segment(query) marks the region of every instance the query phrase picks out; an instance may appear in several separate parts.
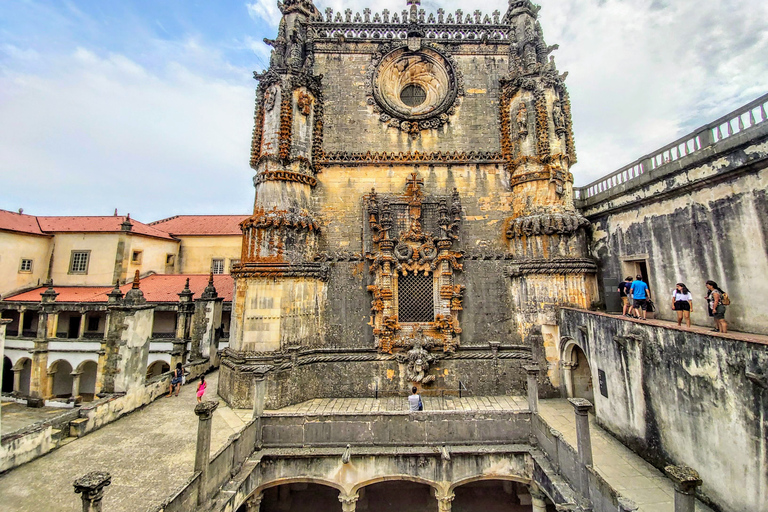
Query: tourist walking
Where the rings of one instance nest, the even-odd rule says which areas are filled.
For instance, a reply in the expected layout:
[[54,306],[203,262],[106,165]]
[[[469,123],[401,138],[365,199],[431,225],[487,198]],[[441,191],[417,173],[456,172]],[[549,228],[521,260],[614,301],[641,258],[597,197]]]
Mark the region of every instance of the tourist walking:
[[714,332],[727,333],[727,323],[724,318],[726,306],[730,301],[725,300],[727,296],[714,281],[709,280],[705,283],[708,290],[706,297],[709,313],[709,315],[713,317],[715,322],[715,327]]
[[423,411],[423,404],[420,396],[417,392],[417,387],[413,386],[412,389],[412,394],[408,397],[409,409],[410,412]]
[[196,395],[198,403],[200,403],[207,387],[207,384],[205,380],[205,376],[203,375],[198,386]]
[[175,388],[175,395],[178,396],[180,388],[182,384],[183,376],[183,369],[181,363],[177,363],[175,370],[174,370],[171,382],[169,394],[168,393],[167,398],[172,396]]
[[623,316],[629,316],[629,311],[631,308],[631,306],[628,295],[633,280],[631,276],[627,276],[624,281],[619,284],[618,289],[622,303],[623,308],[622,313]]
[[690,313],[692,309],[692,295],[684,283],[677,283],[675,289],[672,294],[672,309],[677,312],[677,320],[678,326],[681,326],[683,319],[685,319],[687,328],[691,327]]
[[642,319],[646,321],[647,317],[648,302],[651,298],[649,286],[643,280],[641,275],[637,275],[630,287],[630,294],[633,300],[633,309],[635,318],[640,319],[642,310]]

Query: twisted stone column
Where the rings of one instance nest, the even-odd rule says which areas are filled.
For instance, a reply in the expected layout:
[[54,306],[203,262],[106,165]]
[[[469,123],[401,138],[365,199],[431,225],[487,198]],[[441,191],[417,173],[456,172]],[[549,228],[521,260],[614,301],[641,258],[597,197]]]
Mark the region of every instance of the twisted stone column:
[[109,473],[100,471],[93,471],[74,481],[74,487],[75,493],[81,494],[82,502],[82,512],[102,512],[102,500],[104,493],[104,488],[111,484],[111,476]]

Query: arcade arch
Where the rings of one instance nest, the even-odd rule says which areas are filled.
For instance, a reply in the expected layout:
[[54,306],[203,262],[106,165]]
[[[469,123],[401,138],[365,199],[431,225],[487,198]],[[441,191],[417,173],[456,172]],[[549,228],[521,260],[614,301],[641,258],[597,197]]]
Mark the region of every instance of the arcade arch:
[[22,396],[29,396],[30,392],[30,386],[32,362],[30,358],[23,357],[18,360],[17,361],[13,368],[14,376],[14,391],[15,391]]
[[563,370],[563,379],[565,383],[568,398],[583,398],[588,400],[594,404],[594,392],[591,368],[587,355],[579,343],[572,338],[568,337],[563,337],[562,342],[561,367]]
[[51,389],[51,396],[57,398],[67,398],[72,396],[73,385],[73,377],[72,373],[73,369],[70,363],[64,359],[60,359],[50,365],[48,371]]

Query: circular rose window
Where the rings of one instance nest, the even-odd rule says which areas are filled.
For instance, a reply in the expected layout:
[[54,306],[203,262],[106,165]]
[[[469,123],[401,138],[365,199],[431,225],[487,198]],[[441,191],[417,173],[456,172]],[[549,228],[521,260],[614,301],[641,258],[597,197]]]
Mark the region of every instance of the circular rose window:
[[382,56],[375,68],[373,76],[373,97],[383,113],[381,118],[392,126],[406,127],[408,131],[437,127],[445,123],[460,91],[452,62],[433,48],[422,48],[416,51],[411,51],[406,47],[400,47]]

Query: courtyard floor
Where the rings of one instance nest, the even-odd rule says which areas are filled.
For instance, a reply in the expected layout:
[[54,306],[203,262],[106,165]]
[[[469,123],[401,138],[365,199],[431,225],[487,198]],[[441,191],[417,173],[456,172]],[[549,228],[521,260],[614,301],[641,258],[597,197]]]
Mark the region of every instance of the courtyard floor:
[[72,412],[71,408],[44,407],[40,408],[32,408],[28,407],[24,404],[8,401],[4,401],[0,403],[2,417],[1,434],[4,435],[45,420],[49,420],[57,416]]

